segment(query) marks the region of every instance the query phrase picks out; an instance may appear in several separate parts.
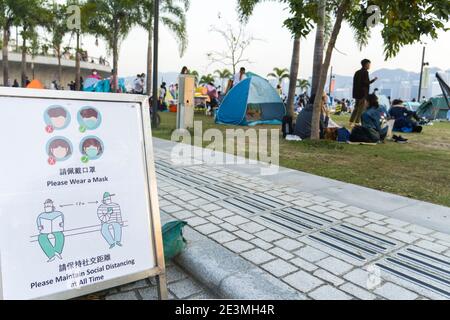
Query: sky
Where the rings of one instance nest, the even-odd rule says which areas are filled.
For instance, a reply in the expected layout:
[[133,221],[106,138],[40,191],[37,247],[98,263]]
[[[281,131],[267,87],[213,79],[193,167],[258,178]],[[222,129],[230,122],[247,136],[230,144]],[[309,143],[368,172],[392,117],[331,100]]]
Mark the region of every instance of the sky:
[[[187,14],[189,45],[185,55],[180,58],[178,51],[178,46],[168,29],[162,25],[160,35],[160,72],[179,72],[184,65],[193,70],[197,70],[201,75],[213,72],[224,67],[220,64],[211,64],[206,55],[213,50],[221,51],[226,48],[222,39],[218,34],[209,32],[212,26],[224,28],[227,24],[238,27],[235,0],[191,0],[191,7]],[[265,76],[275,67],[289,68],[292,55],[292,38],[288,30],[283,27],[283,22],[289,15],[282,4],[268,2],[258,5],[246,28],[246,33],[261,40],[253,42],[246,52],[246,56],[253,62],[244,66],[250,71]],[[384,68],[394,69],[401,68],[409,71],[420,72],[423,45],[419,44],[404,47],[396,58],[385,61],[383,53],[383,44],[379,27],[374,28],[372,38],[369,45],[360,51],[353,38],[351,30],[346,24],[340,33],[333,56],[332,65],[336,74],[343,75],[352,75],[360,66],[360,61],[364,58],[372,59],[372,66],[373,70]],[[131,76],[145,71],[146,65],[147,35],[144,29],[136,27],[122,44],[120,52],[119,70],[120,76]],[[445,70],[450,69],[449,53],[450,49],[450,32],[440,32],[438,40],[423,39],[427,46],[426,61],[433,67],[438,67]],[[301,60],[299,74],[299,78],[307,78],[311,76],[312,68],[315,30],[301,43]],[[103,43],[96,47],[92,38],[86,36],[83,40],[84,47],[88,49],[90,56],[96,56],[105,55],[105,48]]]

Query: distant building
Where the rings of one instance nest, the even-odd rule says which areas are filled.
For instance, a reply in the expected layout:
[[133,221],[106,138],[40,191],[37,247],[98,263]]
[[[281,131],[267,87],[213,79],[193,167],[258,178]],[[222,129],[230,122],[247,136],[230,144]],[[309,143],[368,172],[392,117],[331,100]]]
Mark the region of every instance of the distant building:
[[431,85],[431,97],[433,97],[438,95],[442,95],[442,89],[438,81],[433,81]]
[[389,89],[383,88],[384,89],[380,89],[380,95],[383,95],[387,97],[392,97],[392,90],[390,87]]
[[336,99],[351,99],[352,97],[352,93],[350,88],[337,88],[339,89],[335,89],[333,97]]
[[400,85],[398,98],[399,98],[403,100],[410,100],[411,96],[411,83],[408,81],[401,81]]
[[[58,79],[58,59],[53,56],[41,56],[27,56],[27,75],[30,80],[37,79],[41,81],[46,88],[50,88],[51,82]],[[94,58],[89,58],[88,62],[81,61],[81,76],[84,78],[91,74],[92,69],[96,69],[102,77],[109,77],[111,73],[111,67],[106,63],[99,64],[92,60]],[[75,80],[75,60],[67,59],[61,58],[62,72],[61,86],[67,89],[70,82]],[[16,78],[20,84],[21,81],[21,53],[9,52],[9,76],[11,84],[12,84]],[[3,85],[3,73],[0,71],[0,85]],[[0,65],[2,65],[2,57],[0,54]]]

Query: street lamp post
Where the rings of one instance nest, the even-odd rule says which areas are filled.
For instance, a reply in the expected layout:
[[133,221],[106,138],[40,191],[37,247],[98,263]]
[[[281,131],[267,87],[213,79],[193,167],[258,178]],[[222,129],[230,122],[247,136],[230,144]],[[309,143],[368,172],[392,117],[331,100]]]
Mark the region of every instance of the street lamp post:
[[159,20],[159,0],[154,0],[154,20],[153,37],[154,43],[153,48],[154,52],[153,63],[153,92],[152,111],[153,109],[152,116],[152,125],[155,129],[158,124],[157,118],[158,104],[158,52]]
[[422,83],[423,79],[424,67],[429,65],[429,63],[426,63],[425,60],[426,47],[424,45],[423,49],[422,62],[421,67],[420,80],[419,84],[418,99],[417,101],[419,102],[421,101],[422,91]]
[[80,56],[80,31],[78,28],[76,31],[76,67],[75,65],[76,70],[76,74],[75,85],[76,91],[80,91],[81,89],[81,81],[80,76],[81,78],[80,66],[81,62],[80,61],[81,57]]

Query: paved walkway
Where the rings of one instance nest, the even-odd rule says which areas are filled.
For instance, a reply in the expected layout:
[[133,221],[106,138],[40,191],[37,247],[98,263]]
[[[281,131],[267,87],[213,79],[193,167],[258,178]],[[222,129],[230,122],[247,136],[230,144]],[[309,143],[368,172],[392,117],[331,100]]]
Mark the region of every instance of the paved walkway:
[[[196,281],[181,268],[172,262],[167,262],[167,276],[169,295],[170,300],[186,299],[193,300],[217,299],[217,296],[213,294],[204,286]],[[83,297],[80,299],[95,300],[157,300],[158,295],[157,293],[156,280],[153,278],[139,281],[119,287],[114,288],[91,295]]]
[[438,206],[283,168],[276,175],[268,176],[259,175],[263,164],[241,165],[208,165],[196,154],[197,159],[192,163],[182,166],[174,166],[171,162],[171,153],[175,144],[169,141],[154,139],[161,212],[174,219],[186,220],[191,227],[225,251],[239,257],[257,269],[257,274],[275,283],[275,279],[298,294],[298,298],[323,299],[450,299],[450,208]]

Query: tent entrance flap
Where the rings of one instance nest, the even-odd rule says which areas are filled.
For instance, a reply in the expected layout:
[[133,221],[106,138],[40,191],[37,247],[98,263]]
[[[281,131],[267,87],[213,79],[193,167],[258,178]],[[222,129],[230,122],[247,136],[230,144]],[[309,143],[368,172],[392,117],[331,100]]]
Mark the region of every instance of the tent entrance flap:
[[247,108],[246,119],[247,123],[255,122],[276,121],[282,121],[285,114],[285,109],[280,107],[275,103],[264,103],[260,104],[248,104]]

